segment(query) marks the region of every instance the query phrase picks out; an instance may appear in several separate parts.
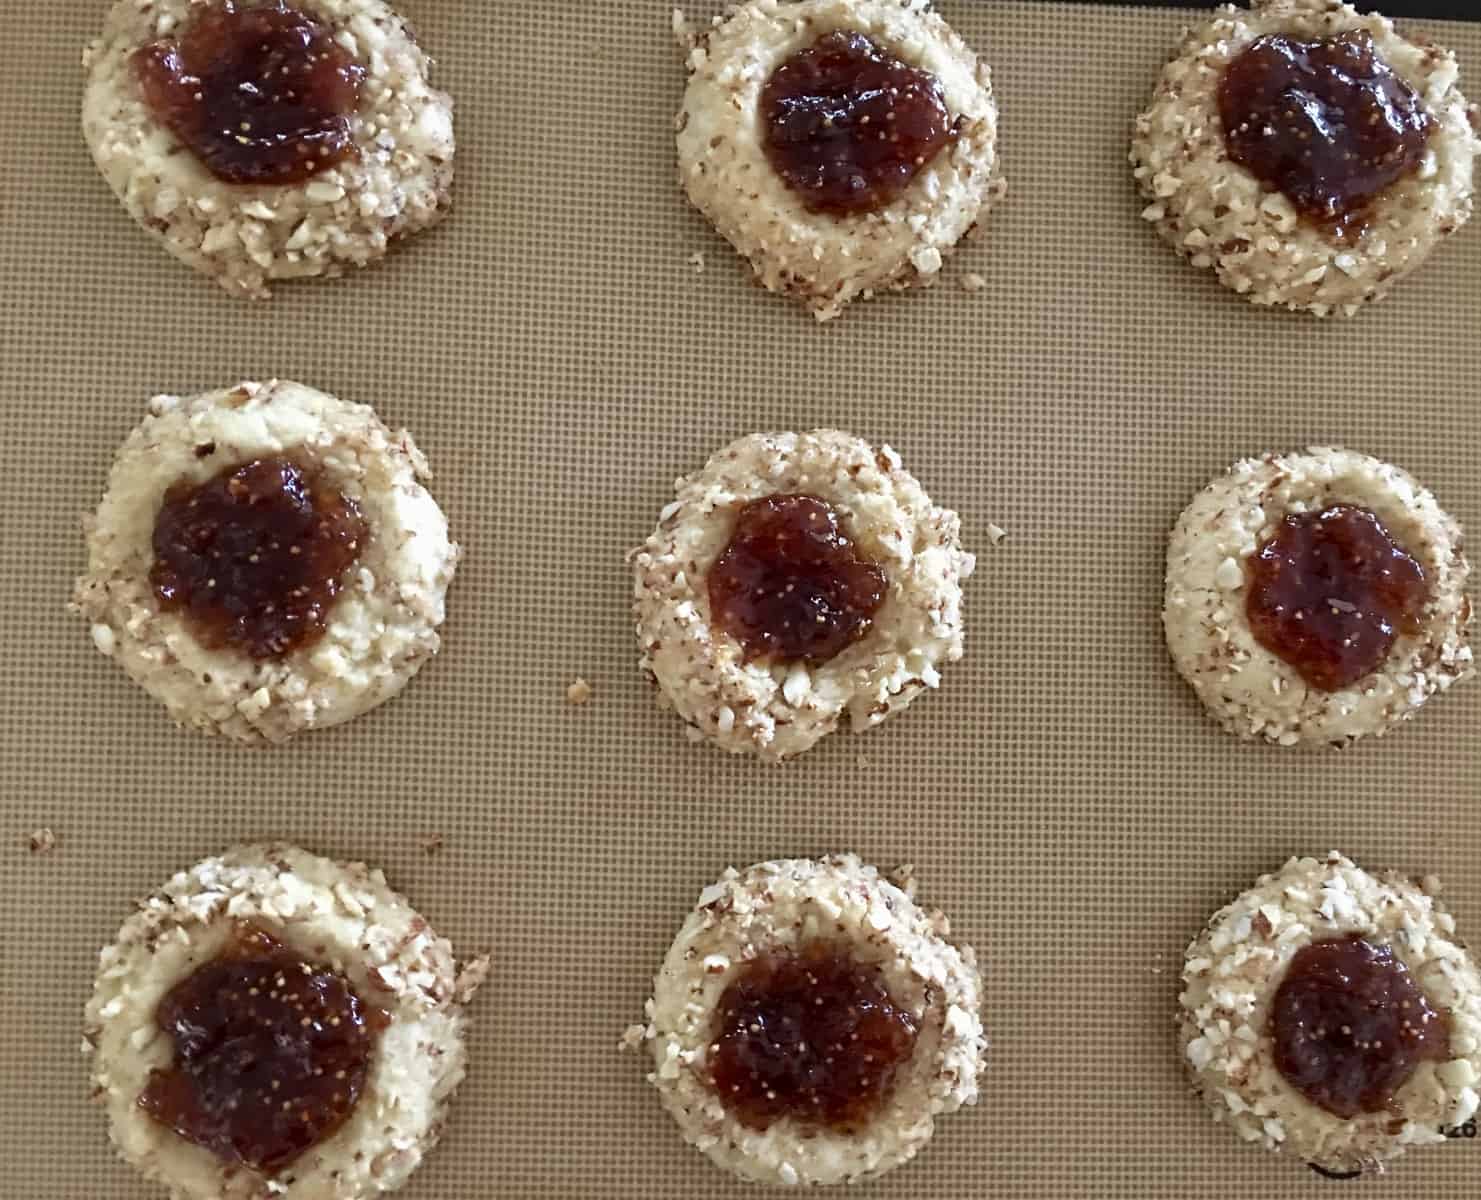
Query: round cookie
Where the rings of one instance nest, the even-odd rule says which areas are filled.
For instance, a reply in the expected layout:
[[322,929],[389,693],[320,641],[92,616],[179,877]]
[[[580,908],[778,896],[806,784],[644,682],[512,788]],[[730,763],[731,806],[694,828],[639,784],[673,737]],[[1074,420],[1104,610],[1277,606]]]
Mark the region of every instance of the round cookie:
[[[1443,1129],[1461,1126],[1476,1116],[1481,1085],[1481,973],[1455,931],[1455,920],[1433,896],[1438,886],[1428,878],[1422,887],[1393,872],[1376,878],[1336,852],[1324,859],[1295,858],[1219,911],[1187,950],[1179,1015],[1181,1045],[1195,1088],[1217,1120],[1228,1123],[1243,1140],[1300,1158],[1330,1173],[1376,1170],[1409,1147],[1444,1143]],[[1340,1093],[1356,1079],[1378,1080],[1366,1043],[1353,1046],[1353,1035],[1307,1020],[1304,1032],[1331,1060],[1327,1071],[1302,1050],[1300,1088],[1278,1064],[1293,1042],[1278,1042],[1274,1011],[1318,1013],[1309,1006],[1323,987],[1292,985],[1292,970],[1311,954],[1343,949],[1360,937],[1367,958],[1399,964],[1383,968],[1392,996],[1404,995],[1409,1013],[1432,1009],[1416,1023],[1404,1018],[1397,1036],[1408,1044],[1422,1036],[1430,1049],[1405,1077],[1387,1077],[1391,1106],[1340,1117],[1323,1105],[1334,1105],[1330,1088]],[[1328,982],[1325,1003],[1334,1020],[1361,1021],[1375,1042],[1381,1042],[1385,1014],[1349,987],[1335,992]],[[1315,1089],[1323,1104],[1307,1098]]]
[[[487,971],[487,958],[474,959],[459,975],[449,942],[436,936],[406,900],[389,888],[383,874],[360,863],[339,864],[287,845],[240,846],[178,874],[140,905],[100,956],[94,992],[87,1006],[84,1048],[90,1059],[95,1098],[107,1108],[111,1138],[121,1155],[147,1179],[166,1185],[173,1200],[355,1200],[401,1187],[439,1137],[449,1100],[465,1073],[463,1009]],[[269,936],[319,975],[312,986],[318,996],[346,984],[382,1021],[357,1100],[341,1126],[275,1171],[260,1171],[189,1140],[147,1112],[140,1099],[159,1085],[158,1075],[181,1069],[174,1031],[162,1028],[159,1019],[179,987],[223,961],[244,929]],[[219,1058],[208,1067],[251,1087],[255,1071]],[[325,1031],[299,1034],[313,1055]],[[292,1097],[304,1081],[289,1077],[286,1091],[273,1091]],[[250,1090],[233,1096],[244,1108],[255,1101]]]
[[[84,522],[89,552],[88,571],[77,581],[72,608],[90,624],[93,642],[161,703],[180,725],[250,743],[278,743],[303,730],[323,728],[349,720],[395,696],[437,650],[447,591],[460,551],[449,539],[446,518],[421,481],[429,477],[425,459],[407,432],[392,433],[366,405],[346,403],[297,383],[251,383],[194,397],[158,396],[117,454],[102,503]],[[164,605],[157,575],[162,508],[175,490],[227,479],[227,488],[239,486],[231,472],[285,456],[359,515],[361,537],[353,543],[353,562],[336,578],[337,590],[319,613],[323,634],[278,654],[202,636],[191,609]],[[278,583],[248,577],[288,610]],[[200,567],[209,551],[191,550],[186,564]],[[245,572],[239,542],[230,569]]]
[[[132,217],[178,258],[241,297],[266,298],[272,281],[341,274],[346,267],[366,265],[384,256],[390,244],[437,223],[448,210],[455,148],[451,98],[428,84],[431,63],[405,22],[384,0],[293,0],[292,10],[308,17],[332,53],[344,55],[346,72],[359,80],[357,101],[329,132],[345,155],[306,178],[280,179],[256,167],[255,182],[238,182],[241,171],[225,170],[220,152],[213,152],[214,168],[163,121],[147,100],[137,55],[148,46],[177,51],[198,24],[222,10],[221,0],[155,0],[148,4],[119,0],[82,58],[87,75],[82,118],[85,137],[99,170]],[[304,99],[290,91],[282,114],[266,103],[229,114],[296,127],[307,122],[294,106]],[[282,0],[236,0],[235,10],[279,9]],[[233,93],[236,75],[217,80],[218,92]],[[322,152],[324,130],[317,130],[308,152]],[[223,69],[256,70],[250,59]],[[211,61],[228,61],[217,48]]]
[[[700,894],[656,976],[645,1025],[630,1028],[624,1044],[649,1050],[656,1068],[649,1077],[686,1139],[719,1166],[746,1180],[786,1186],[855,1182],[875,1177],[909,1160],[931,1139],[935,1117],[975,1103],[987,1045],[980,1018],[981,984],[973,950],[950,944],[947,918],[916,906],[906,868],[903,891],[851,854],[822,859],[767,862],[739,872],[732,868]],[[749,1000],[758,1003],[756,977],[776,979],[773,962],[817,962],[819,945],[866,972],[869,989],[885,988],[887,1002],[873,991],[875,1015],[882,1003],[896,1005],[917,1030],[908,1055],[868,1111],[855,1114],[846,1129],[776,1113],[763,1129],[738,1117],[717,1091],[712,1076],[720,1059],[726,1008],[751,980]],[[806,1035],[858,1045],[844,1026],[822,1023],[797,1035],[804,1040],[784,1054],[791,1061],[824,1053]],[[822,1090],[833,1072],[853,1070],[858,1061],[838,1054],[823,1067],[811,1062],[807,1088]],[[781,1082],[789,1068],[760,1081],[784,1107],[806,1102]],[[796,1006],[799,1000],[772,993],[770,1003]],[[800,1002],[804,1025],[814,1004]],[[848,1004],[833,1003],[831,1012],[850,1012]],[[786,1017],[773,1029],[790,1029]],[[867,1015],[853,1030],[867,1029]],[[828,977],[825,964],[814,977]]]
[[[948,253],[977,223],[1003,191],[997,142],[997,111],[987,66],[924,0],[755,0],[735,6],[693,37],[681,27],[679,36],[688,49],[689,82],[676,124],[680,180],[690,200],[751,265],[759,282],[772,291],[798,298],[821,320],[833,319],[855,297],[934,282]],[[918,158],[907,186],[881,195],[877,206],[842,214],[811,210],[807,197],[784,181],[768,156],[766,91],[780,66],[837,33],[862,35],[903,67],[926,73],[953,132],[944,146]],[[809,172],[830,171],[836,164],[809,163]],[[881,84],[879,91],[896,96],[899,90]],[[834,140],[828,156],[840,153]]]
[[[1142,214],[1176,250],[1198,268],[1214,270],[1222,283],[1255,303],[1308,311],[1318,316],[1354,314],[1364,302],[1383,297],[1400,278],[1420,266],[1441,239],[1463,226],[1473,210],[1473,161],[1481,150],[1481,116],[1458,90],[1458,65],[1452,53],[1424,39],[1404,37],[1385,16],[1362,14],[1337,0],[1256,0],[1250,10],[1222,7],[1212,19],[1190,32],[1163,74],[1148,109],[1136,119],[1131,151],[1135,179],[1149,203]],[[1309,42],[1346,34],[1367,35],[1379,58],[1413,93],[1433,124],[1413,168],[1377,191],[1359,228],[1343,237],[1302,215],[1286,192],[1262,183],[1251,170],[1229,159],[1219,94],[1226,69],[1260,38],[1277,34]]]
[[[774,762],[797,756],[846,720],[855,733],[873,727],[940,682],[940,667],[963,656],[962,582],[974,571],[975,557],[961,548],[957,514],[935,505],[889,446],[876,450],[857,437],[830,429],[808,433],[759,434],[741,438],[716,453],[701,471],[676,482],[677,498],[663,509],[653,535],[629,557],[635,571],[635,611],[642,669],[694,733],[733,753],[751,752]],[[815,496],[835,509],[858,551],[882,573],[882,603],[862,636],[822,663],[749,656],[744,646],[714,620],[707,577],[731,542],[739,511],[760,498],[799,494]]]
[[[1465,591],[1469,573],[1459,525],[1440,508],[1433,495],[1404,471],[1363,454],[1317,446],[1306,451],[1243,460],[1197,495],[1179,518],[1169,541],[1163,620],[1168,646],[1176,667],[1220,726],[1242,738],[1262,738],[1280,745],[1345,745],[1367,734],[1378,735],[1409,718],[1427,699],[1473,673],[1473,654],[1467,640],[1472,608]],[[1400,631],[1378,667],[1357,681],[1331,690],[1309,684],[1299,671],[1257,639],[1248,611],[1253,565],[1287,519],[1321,513],[1335,506],[1352,506],[1373,514],[1394,542],[1423,569],[1427,598],[1415,628]],[[1322,600],[1340,610],[1354,607],[1343,598],[1324,595]]]

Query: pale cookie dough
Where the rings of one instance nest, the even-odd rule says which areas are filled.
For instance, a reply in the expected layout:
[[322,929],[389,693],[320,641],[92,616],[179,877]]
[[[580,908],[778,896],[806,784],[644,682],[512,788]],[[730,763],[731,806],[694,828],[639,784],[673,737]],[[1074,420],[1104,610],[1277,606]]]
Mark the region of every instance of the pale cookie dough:
[[[691,201],[751,265],[759,281],[771,291],[796,297],[821,321],[835,317],[857,296],[934,282],[953,247],[971,230],[1003,192],[997,143],[997,112],[988,67],[924,0],[756,0],[735,6],[694,37],[680,24],[680,38],[688,48],[689,83],[676,121],[680,179]],[[921,171],[902,196],[873,213],[842,218],[809,212],[768,163],[761,139],[760,95],[778,65],[836,29],[861,32],[902,61],[939,79],[948,112],[963,120],[959,138]]]
[[[975,1103],[988,1045],[981,1021],[981,981],[973,949],[951,944],[946,916],[917,907],[906,868],[902,890],[851,854],[822,859],[766,862],[739,872],[732,868],[701,893],[656,975],[645,1026],[635,1026],[624,1040],[628,1046],[646,1045],[656,1067],[649,1077],[687,1140],[719,1166],[746,1180],[783,1186],[856,1182],[875,1177],[911,1159],[932,1137],[935,1117]],[[912,1012],[920,1029],[913,1055],[903,1066],[882,1109],[863,1130],[850,1134],[799,1128],[789,1116],[760,1131],[744,1126],[726,1111],[709,1082],[706,1061],[715,1006],[738,967],[761,952],[797,947],[818,939],[840,939],[857,961],[878,964],[893,1003]]]
[[179,33],[202,7],[202,0],[121,0],[109,14],[103,32],[84,52],[83,130],[97,166],[130,215],[176,257],[242,297],[266,298],[272,281],[341,274],[347,267],[366,265],[384,256],[391,243],[433,225],[446,214],[453,175],[454,140],[451,97],[428,84],[431,62],[404,21],[384,0],[295,0],[294,6],[328,27],[366,71],[358,109],[350,119],[357,154],[297,185],[235,185],[218,179],[158,121],[143,100],[131,59],[140,47]]
[[[407,432],[392,433],[368,406],[344,402],[297,383],[251,383],[190,398],[165,395],[150,400],[149,413],[120,448],[98,511],[84,519],[89,555],[88,571],[77,581],[72,608],[90,624],[93,643],[166,707],[180,725],[250,743],[280,743],[296,733],[345,722],[395,696],[437,650],[447,591],[460,553],[449,539],[446,518],[421,481],[430,476],[425,459]],[[358,504],[370,531],[335,605],[324,638],[276,660],[254,662],[242,654],[200,646],[178,612],[161,611],[150,582],[153,527],[167,488],[181,480],[204,482],[227,467],[291,451],[316,463],[341,493]]]
[[[753,752],[775,762],[799,755],[846,720],[859,733],[904,709],[921,692],[940,685],[940,668],[963,654],[962,584],[975,568],[975,556],[960,547],[958,515],[935,505],[889,446],[876,450],[857,437],[830,429],[808,433],[759,434],[741,438],[716,453],[700,472],[676,481],[677,498],[663,509],[653,535],[629,556],[635,570],[635,610],[642,668],[693,732],[734,753]],[[706,573],[730,540],[735,509],[753,499],[786,492],[818,495],[842,514],[859,551],[884,571],[889,591],[867,634],[819,667],[745,660],[742,647],[726,633],[711,628]]]
[[[83,1050],[89,1055],[95,1098],[107,1108],[112,1139],[121,1156],[150,1180],[166,1185],[173,1200],[355,1200],[399,1189],[437,1141],[451,1096],[465,1075],[463,1007],[486,970],[487,959],[473,960],[459,976],[450,943],[436,936],[405,898],[390,889],[382,872],[358,863],[339,864],[284,844],[237,847],[178,874],[140,905],[101,954],[95,988],[87,1007]],[[136,1103],[152,1071],[171,1062],[172,1044],[155,1023],[155,1008],[170,989],[217,956],[238,918],[258,925],[307,961],[328,965],[345,976],[363,1000],[388,1012],[392,1020],[380,1035],[362,1095],[345,1125],[270,1180],[238,1165],[229,1170],[209,1151],[184,1140],[143,1112]]]
[[[1195,1087],[1218,1121],[1228,1122],[1243,1140],[1298,1157],[1331,1171],[1372,1171],[1410,1147],[1444,1143],[1442,1129],[1460,1126],[1476,1117],[1481,1079],[1481,973],[1455,932],[1455,920],[1434,898],[1435,882],[1427,879],[1423,888],[1395,873],[1374,877],[1334,851],[1325,860],[1294,858],[1214,915],[1205,931],[1187,947],[1179,1021],[1182,1050]],[[1269,1010],[1288,963],[1308,943],[1354,933],[1391,950],[1433,1006],[1450,1014],[1452,1060],[1442,1063],[1423,1061],[1395,1096],[1403,1120],[1386,1111],[1343,1121],[1308,1101],[1285,1080],[1274,1065]]]
[[[1454,54],[1422,38],[1406,38],[1382,15],[1363,15],[1337,0],[1255,0],[1253,10],[1222,7],[1210,21],[1189,32],[1158,84],[1149,108],[1136,119],[1131,151],[1135,178],[1148,203],[1142,214],[1176,250],[1198,268],[1214,270],[1222,283],[1255,303],[1308,311],[1319,316],[1354,314],[1365,301],[1382,298],[1401,277],[1421,265],[1442,238],[1461,228],[1473,211],[1473,161],[1481,149],[1481,117],[1457,89],[1458,67]],[[1420,95],[1436,122],[1419,173],[1398,181],[1376,201],[1367,230],[1350,246],[1303,220],[1281,192],[1267,190],[1250,172],[1227,159],[1216,94],[1225,67],[1259,37],[1278,33],[1313,39],[1365,29],[1388,66]]]
[[[1467,640],[1472,606],[1465,592],[1469,571],[1458,523],[1441,509],[1432,494],[1404,471],[1364,454],[1317,446],[1306,451],[1243,460],[1197,495],[1180,517],[1172,533],[1168,552],[1163,623],[1173,662],[1217,722],[1228,732],[1292,747],[1298,743],[1345,745],[1365,735],[1382,733],[1410,717],[1427,699],[1473,673],[1473,654]],[[1431,591],[1424,626],[1418,635],[1400,634],[1383,668],[1349,689],[1331,693],[1308,687],[1291,667],[1255,641],[1246,617],[1246,565],[1288,514],[1321,509],[1333,504],[1350,504],[1374,512],[1398,544],[1424,567]]]

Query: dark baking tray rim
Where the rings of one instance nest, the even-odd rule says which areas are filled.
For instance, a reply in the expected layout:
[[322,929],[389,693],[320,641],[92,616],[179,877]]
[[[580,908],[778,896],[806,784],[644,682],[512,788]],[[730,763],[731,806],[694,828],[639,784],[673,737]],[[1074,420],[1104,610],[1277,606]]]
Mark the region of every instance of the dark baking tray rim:
[[[1357,0],[1356,7],[1365,11],[1380,11],[1395,19],[1421,19],[1481,22],[1481,3],[1476,0],[1384,0],[1380,4]],[[1207,11],[1215,6],[1194,4],[1184,0],[1118,0],[1118,3],[1132,7],[1173,8],[1195,11]],[[1073,3],[1104,3],[1104,0],[1068,0]]]

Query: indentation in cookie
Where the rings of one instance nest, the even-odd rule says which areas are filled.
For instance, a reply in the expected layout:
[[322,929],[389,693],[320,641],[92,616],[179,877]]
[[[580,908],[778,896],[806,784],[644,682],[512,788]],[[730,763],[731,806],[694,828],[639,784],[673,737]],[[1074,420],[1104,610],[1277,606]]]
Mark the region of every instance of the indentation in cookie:
[[155,560],[149,576],[162,610],[181,612],[202,645],[236,650],[255,660],[274,659],[317,642],[324,636],[333,602],[368,533],[358,507],[311,468],[286,457],[269,457],[225,469],[199,486],[182,480],[167,491],[152,534]]
[[376,1041],[390,1016],[363,1002],[345,978],[327,966],[305,962],[260,926],[238,921],[222,953],[169,990],[156,1010],[155,1023],[174,1044],[173,1064],[152,1072],[138,1103],[145,1112],[183,1138],[214,1153],[224,1164],[241,1164],[273,1175],[336,1132],[352,1114],[363,1090]]
[[836,29],[778,66],[760,95],[765,150],[772,167],[811,212],[843,215],[872,212],[899,197],[920,171],[959,135],[961,117],[952,120],[938,79],[899,60],[862,33]]
[[231,184],[281,184],[302,182],[354,154],[349,117],[357,106],[365,71],[324,25],[281,1],[261,7],[240,8],[229,0],[223,0],[201,10],[181,36],[154,42],[138,49],[133,60],[145,99],[157,118],[176,135],[217,178]]

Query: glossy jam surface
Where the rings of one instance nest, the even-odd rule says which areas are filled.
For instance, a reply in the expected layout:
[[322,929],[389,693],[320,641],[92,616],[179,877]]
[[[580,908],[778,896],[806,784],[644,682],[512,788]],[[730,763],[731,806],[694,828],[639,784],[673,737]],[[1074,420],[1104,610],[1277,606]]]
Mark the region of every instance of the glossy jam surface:
[[1313,1104],[1342,1119],[1385,1110],[1421,1060],[1446,1061],[1450,1056],[1449,1019],[1430,1004],[1404,965],[1388,950],[1355,934],[1311,943],[1294,954],[1271,1006],[1271,1027],[1276,1067],[1286,1081]]
[[1329,692],[1351,686],[1382,666],[1399,634],[1419,632],[1430,593],[1423,567],[1395,542],[1375,514],[1358,507],[1341,505],[1286,517],[1273,536],[1248,562],[1246,616],[1256,641],[1292,667],[1310,687]]
[[1226,67],[1217,94],[1228,155],[1268,187],[1283,192],[1300,214],[1344,237],[1359,230],[1368,207],[1390,184],[1414,172],[1422,162],[1434,123],[1418,94],[1383,62],[1367,33],[1359,31],[1310,42],[1274,34],[1260,38]]
[[228,0],[220,0],[198,12],[178,38],[154,42],[137,50],[134,63],[145,101],[158,120],[181,140],[216,177],[230,184],[289,184],[303,181],[353,154],[350,118],[357,106],[365,71],[335,39],[330,29],[309,16],[280,2],[260,7],[239,7]]
[[810,1126],[846,1132],[866,1124],[878,1111],[893,1089],[897,1071],[911,1057],[919,1030],[911,1014],[894,1006],[877,967],[858,964],[845,951],[823,943],[810,943],[799,952],[769,952],[744,965],[722,994],[718,1004],[710,1057],[712,1085],[725,1107],[745,1125],[760,1130],[786,1117]]
[[897,198],[924,167],[958,136],[959,126],[947,110],[938,80],[896,59],[871,40],[856,32],[834,31],[781,63],[763,89],[760,102],[764,150],[772,167],[811,212],[848,215],[875,211]]
[[196,638],[207,647],[236,650],[255,660],[274,659],[318,641],[326,630],[330,609],[368,531],[356,505],[333,489],[314,471],[290,459],[274,457],[228,468],[200,485],[182,482],[167,491],[154,528],[151,582],[161,610],[182,612]]
[[168,991],[156,1010],[156,1024],[173,1045],[173,1064],[152,1072],[138,1103],[152,1118],[229,1164],[241,1164],[272,1175],[333,1134],[350,1116],[364,1088],[378,1036],[390,1018],[362,1002],[345,978],[327,967],[305,962],[260,927],[238,922],[224,952]]
[[823,663],[866,634],[885,597],[887,586],[883,570],[860,555],[843,527],[839,514],[823,500],[810,495],[778,494],[747,503],[739,511],[729,543],[709,571],[707,579],[712,621],[742,644],[748,659],[765,658],[776,661]]

